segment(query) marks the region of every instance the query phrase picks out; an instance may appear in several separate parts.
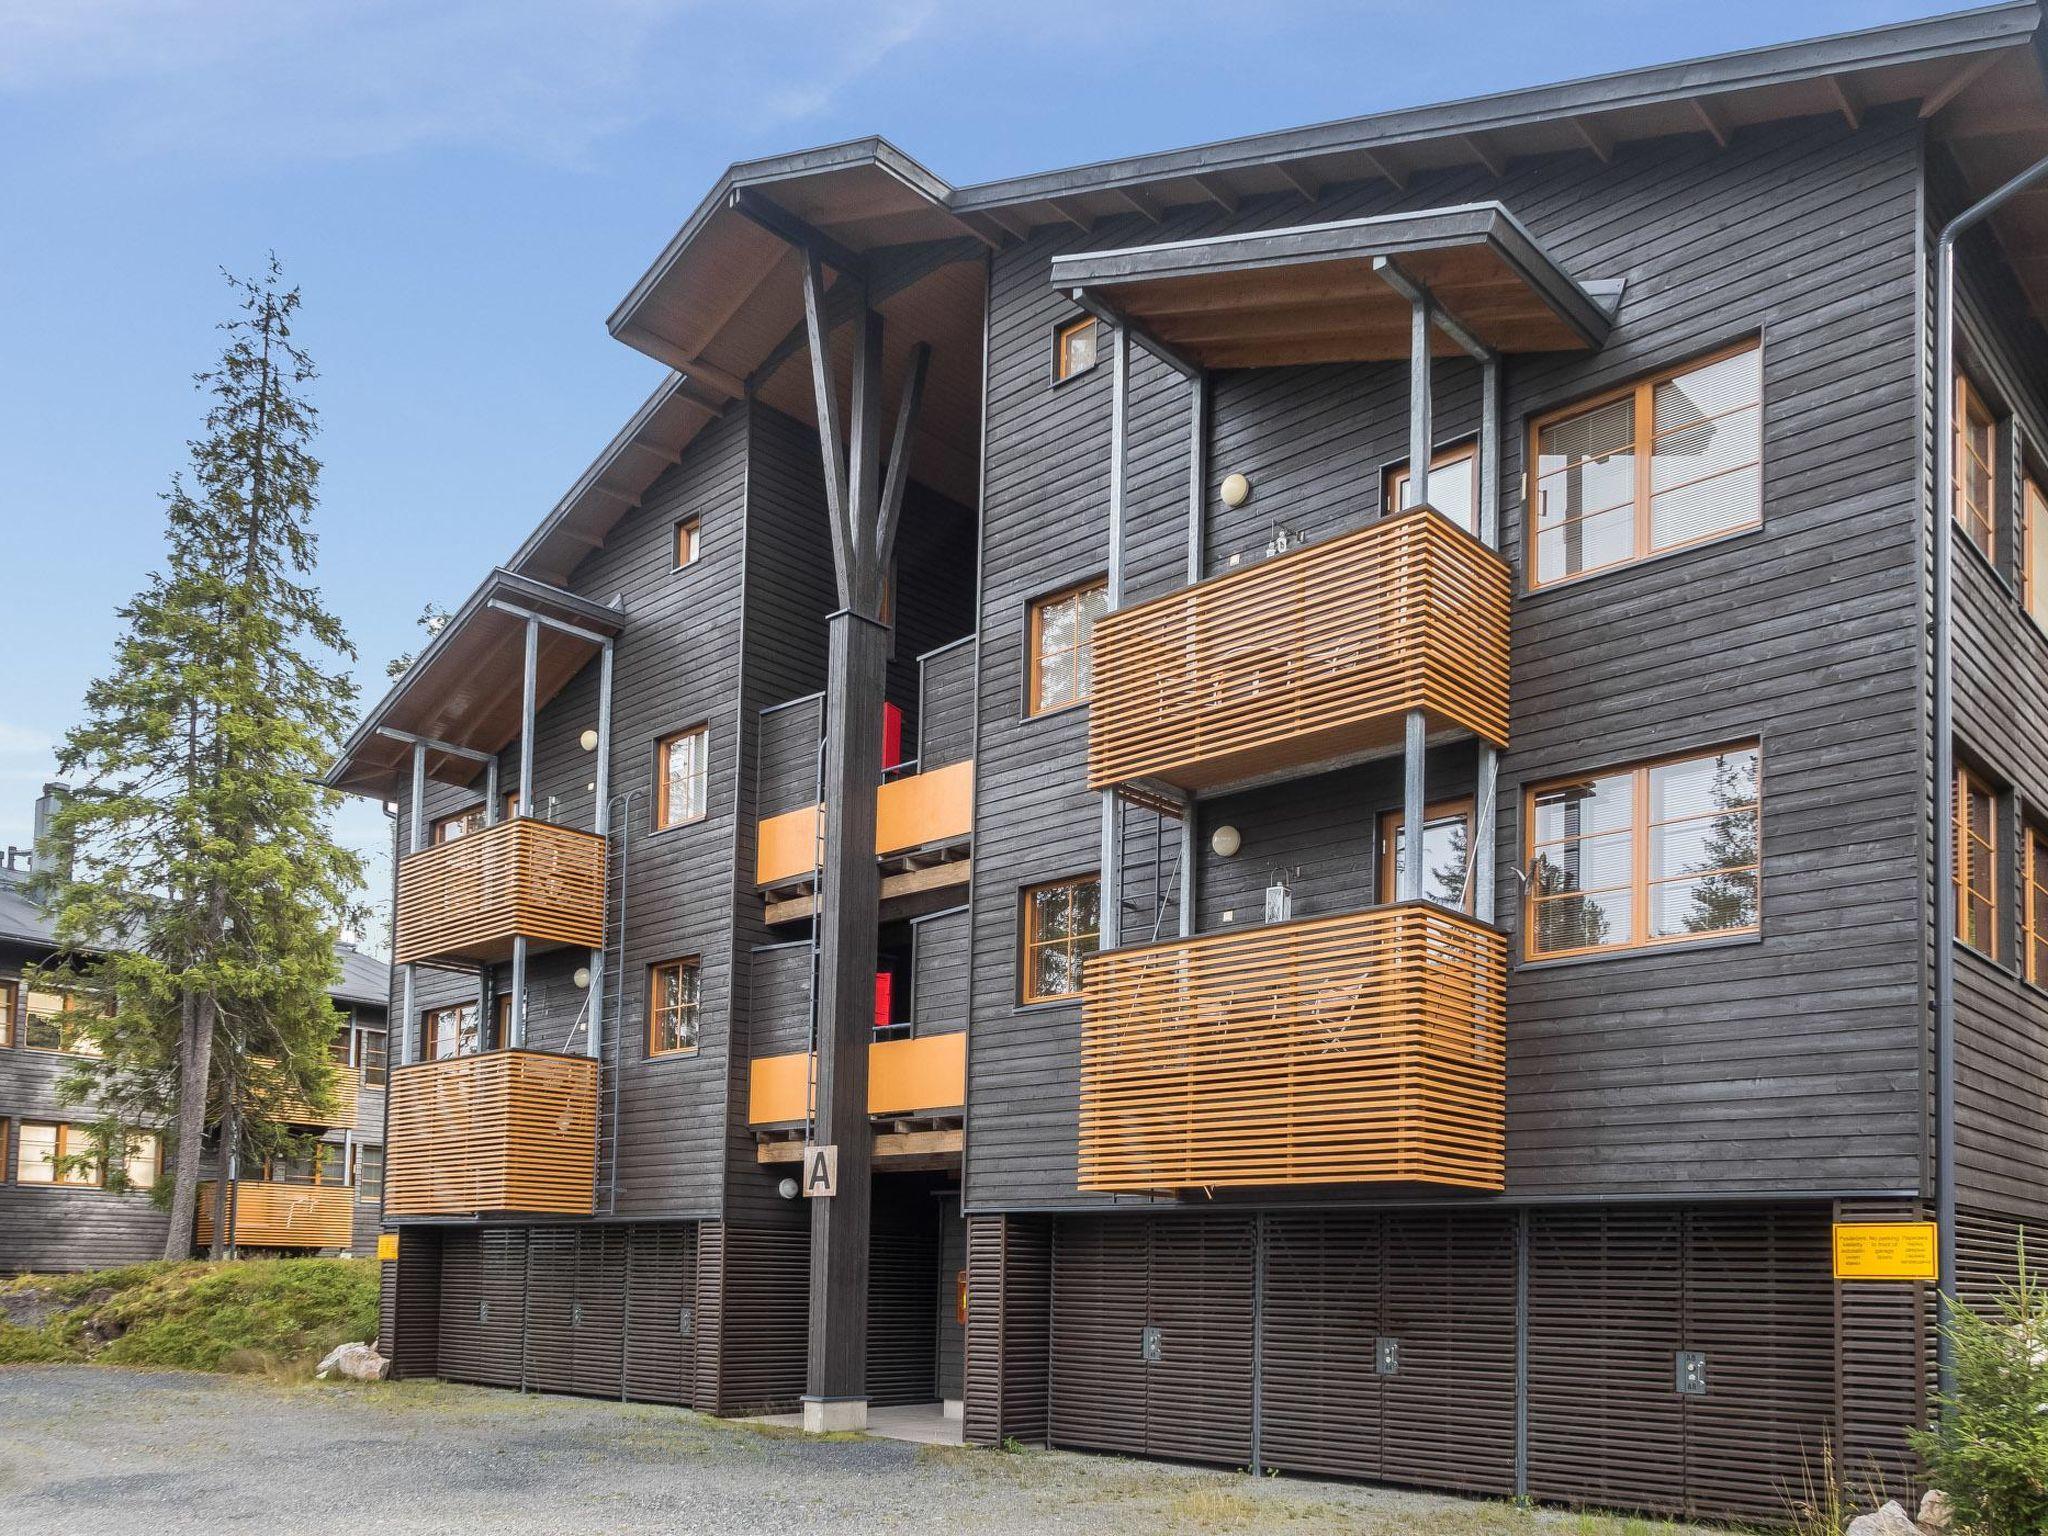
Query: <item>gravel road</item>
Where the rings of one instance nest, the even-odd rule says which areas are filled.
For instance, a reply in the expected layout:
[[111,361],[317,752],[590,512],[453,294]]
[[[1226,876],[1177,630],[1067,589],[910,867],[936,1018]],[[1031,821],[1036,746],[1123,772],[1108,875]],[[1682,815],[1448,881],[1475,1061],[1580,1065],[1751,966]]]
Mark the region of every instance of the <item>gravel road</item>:
[[62,1536],[169,1536],[198,1531],[496,1536],[662,1532],[680,1536],[809,1536],[813,1533],[947,1532],[965,1536],[1178,1532],[1356,1532],[1430,1536],[1615,1536],[1648,1526],[1368,1488],[1068,1454],[916,1446],[867,1438],[822,1441],[671,1409],[418,1383],[278,1385],[250,1378],[95,1367],[0,1367],[0,1531]]

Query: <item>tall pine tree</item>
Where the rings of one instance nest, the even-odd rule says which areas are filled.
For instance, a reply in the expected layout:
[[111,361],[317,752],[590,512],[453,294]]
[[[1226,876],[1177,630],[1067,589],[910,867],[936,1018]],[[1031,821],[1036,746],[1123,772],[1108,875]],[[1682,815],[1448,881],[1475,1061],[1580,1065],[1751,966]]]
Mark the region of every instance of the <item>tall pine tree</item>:
[[52,964],[96,1009],[100,1056],[79,1058],[62,1086],[71,1101],[92,1106],[90,1152],[118,1188],[128,1141],[141,1126],[167,1130],[171,1172],[166,1258],[189,1251],[205,1128],[223,1125],[222,1163],[237,1150],[248,1160],[300,1150],[280,1112],[287,1097],[331,1107],[334,943],[361,877],[357,859],[333,843],[324,820],[333,798],[315,786],[353,714],[354,687],[340,666],[355,653],[311,581],[317,551],[312,526],[320,465],[308,450],[318,415],[301,393],[316,371],[290,329],[301,300],[273,257],[259,280],[230,279],[240,305],[217,365],[195,379],[209,399],[204,431],[167,493],[167,562],[120,613],[128,627],[59,754],[62,769],[82,782],[53,820],[53,849],[39,850],[38,892],[54,918],[60,949]]

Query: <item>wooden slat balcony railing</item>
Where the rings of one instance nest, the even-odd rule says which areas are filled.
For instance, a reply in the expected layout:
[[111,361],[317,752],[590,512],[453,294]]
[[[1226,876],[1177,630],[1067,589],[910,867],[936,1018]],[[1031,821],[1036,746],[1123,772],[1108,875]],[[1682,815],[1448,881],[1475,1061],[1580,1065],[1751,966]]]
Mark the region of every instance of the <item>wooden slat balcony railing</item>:
[[[231,1188],[234,1206],[232,1229],[236,1246],[300,1249],[343,1248],[351,1245],[354,1189],[339,1185],[305,1185],[255,1180],[237,1180]],[[210,1180],[199,1184],[195,1237],[197,1246],[209,1246],[213,1239],[216,1183]]]
[[[282,1124],[330,1129],[350,1129],[356,1127],[358,1111],[358,1074],[355,1069],[336,1063],[331,1068],[332,1109],[316,1111],[305,1097],[288,1089],[274,1089],[267,1106],[269,1113]],[[276,1063],[259,1058],[255,1064],[260,1071],[276,1071]]]
[[[965,1033],[950,1032],[902,1040],[878,1042],[870,1046],[868,1098],[870,1115],[931,1115],[960,1110],[965,1100]],[[748,1122],[755,1126],[793,1123],[806,1120],[809,1089],[809,1055],[802,1051],[750,1061]]]
[[393,960],[399,965],[442,958],[497,964],[510,958],[514,936],[524,936],[536,947],[597,947],[602,943],[606,868],[604,840],[595,835],[531,818],[515,818],[408,856],[399,863]]
[[[895,778],[877,787],[876,856],[884,858],[937,845],[957,842],[971,835],[973,800],[973,762],[962,761],[926,772]],[[757,882],[764,886],[780,885],[809,876],[815,866],[821,808],[814,804],[765,819],[760,824],[757,848]]]
[[1277,773],[1306,771],[1399,742],[1406,712],[1421,708],[1438,724],[1466,728],[1500,746],[1507,745],[1510,575],[1506,562],[1438,513],[1418,509],[1102,617],[1094,629],[1088,784],[1096,790],[1146,778],[1190,791],[1208,791]]
[[524,1050],[501,1050],[400,1066],[391,1072],[386,1124],[385,1215],[399,1217],[505,1212],[584,1215],[593,1213],[597,1149],[597,1064],[592,1058]]
[[1402,1182],[1499,1192],[1504,1182],[1505,939],[1499,931],[1443,907],[1417,902],[1101,953],[1085,966],[1080,1097],[1079,1186],[1101,1191]]

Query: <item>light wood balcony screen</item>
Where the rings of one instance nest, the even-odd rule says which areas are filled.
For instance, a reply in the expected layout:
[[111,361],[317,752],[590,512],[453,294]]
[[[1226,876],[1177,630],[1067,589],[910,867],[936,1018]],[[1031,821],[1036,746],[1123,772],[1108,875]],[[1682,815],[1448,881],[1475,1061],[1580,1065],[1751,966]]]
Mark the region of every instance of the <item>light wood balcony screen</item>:
[[585,1215],[593,1213],[597,1146],[597,1064],[591,1058],[521,1050],[503,1050],[406,1065],[393,1070],[388,1096],[384,1209],[388,1216],[462,1215],[479,1211]]
[[513,937],[523,935],[538,947],[597,947],[603,940],[605,845],[596,835],[530,818],[516,818],[408,856],[399,865],[393,958],[398,965],[441,958],[496,964],[510,958]]
[[[358,1107],[358,1071],[337,1063],[331,1067],[331,1099],[333,1107],[329,1110],[315,1110],[304,1096],[288,1090],[277,1091],[266,1108],[281,1124],[331,1129],[350,1129],[356,1126]],[[257,1063],[259,1070],[276,1071],[276,1063],[260,1059]]]
[[[338,1185],[315,1186],[240,1179],[233,1186],[233,1233],[237,1247],[308,1248],[345,1248],[351,1245],[354,1188]],[[213,1240],[216,1182],[207,1180],[199,1185],[195,1237],[196,1246],[207,1247]]]
[[1079,1187],[1104,1191],[1403,1182],[1499,1192],[1504,1182],[1505,939],[1498,931],[1428,903],[1406,903],[1348,914],[1101,953],[1085,964],[1080,1095]]
[[1421,708],[1438,724],[1466,728],[1499,746],[1506,746],[1511,575],[1502,559],[1437,513],[1418,509],[1102,617],[1096,624],[1089,730],[1089,785],[1098,789],[1147,777],[1196,792],[1344,759],[1400,741],[1406,711]]
[[[929,1114],[962,1108],[965,1097],[965,1033],[951,1032],[903,1040],[878,1042],[870,1046],[868,1102],[870,1115]],[[810,1088],[807,1052],[797,1052],[750,1061],[748,1119],[751,1125],[785,1124],[806,1119]]]
[[[973,801],[973,762],[962,761],[934,770],[893,779],[877,787],[876,856],[886,857],[965,838],[971,834]],[[757,883],[774,886],[811,874],[816,861],[822,807],[804,806],[761,821],[757,843]]]

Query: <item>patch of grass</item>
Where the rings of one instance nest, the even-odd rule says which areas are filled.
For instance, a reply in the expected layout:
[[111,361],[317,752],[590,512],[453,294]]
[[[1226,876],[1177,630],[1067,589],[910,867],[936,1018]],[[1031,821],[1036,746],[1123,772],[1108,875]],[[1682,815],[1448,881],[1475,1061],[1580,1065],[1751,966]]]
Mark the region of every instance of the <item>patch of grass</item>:
[[1259,1518],[1261,1511],[1259,1502],[1245,1493],[1232,1489],[1205,1487],[1177,1495],[1168,1502],[1165,1513],[1178,1525],[1210,1530],[1244,1526]]

